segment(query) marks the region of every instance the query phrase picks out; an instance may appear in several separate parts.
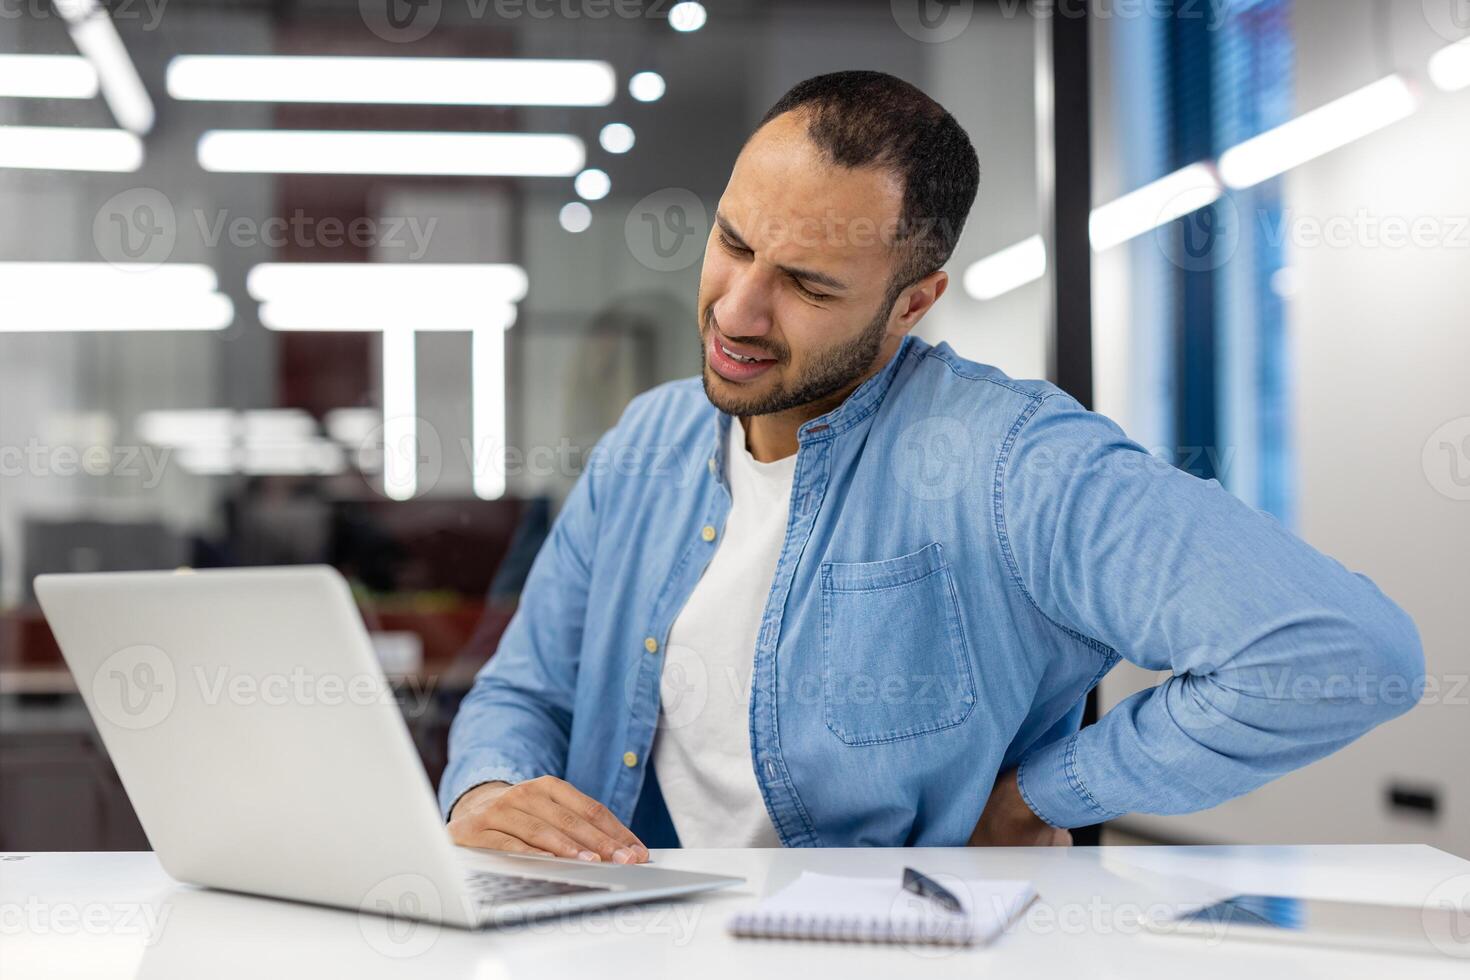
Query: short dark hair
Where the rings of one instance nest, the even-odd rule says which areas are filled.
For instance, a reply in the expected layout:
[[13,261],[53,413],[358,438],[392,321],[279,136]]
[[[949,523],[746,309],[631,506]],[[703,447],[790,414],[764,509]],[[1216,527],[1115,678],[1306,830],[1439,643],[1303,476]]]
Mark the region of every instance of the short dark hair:
[[904,198],[894,243],[902,249],[900,262],[890,285],[887,308],[891,308],[902,290],[942,267],[951,256],[977,194],[980,175],[979,159],[967,134],[949,112],[918,88],[885,72],[854,70],[820,75],[795,85],[764,115],[760,127],[786,112],[801,110],[808,116],[808,137],[835,163],[846,168],[886,167],[904,180]]

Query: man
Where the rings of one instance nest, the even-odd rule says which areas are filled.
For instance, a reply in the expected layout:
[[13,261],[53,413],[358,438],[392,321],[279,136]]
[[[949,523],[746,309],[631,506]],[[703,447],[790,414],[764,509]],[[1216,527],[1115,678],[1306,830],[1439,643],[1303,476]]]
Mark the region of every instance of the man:
[[[458,714],[440,795],[454,840],[472,846],[631,863],[676,837],[686,846],[1068,844],[1068,829],[1131,812],[1174,813],[1208,808],[1334,751],[1402,710],[1378,685],[1416,682],[1424,665],[1414,624],[1375,588],[1210,483],[1158,463],[1113,425],[1046,383],[1019,381],[908,336],[948,288],[947,262],[977,192],[978,164],[968,137],[949,114],[913,86],[877,72],[841,72],[800,83],[773,108],[738,156],[708,243],[698,299],[704,377],[660,387],[633,401],[572,493],[529,577],[518,613]],[[1083,697],[1120,658],[1173,675],[1078,731]]]

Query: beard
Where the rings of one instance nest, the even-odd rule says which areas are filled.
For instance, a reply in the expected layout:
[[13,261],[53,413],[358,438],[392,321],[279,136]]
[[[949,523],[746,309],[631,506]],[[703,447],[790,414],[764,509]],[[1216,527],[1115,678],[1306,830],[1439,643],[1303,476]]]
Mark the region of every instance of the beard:
[[[718,410],[733,416],[746,417],[779,413],[825,400],[851,386],[871,370],[882,348],[887,329],[888,311],[881,308],[873,319],[854,339],[808,356],[809,364],[799,377],[777,381],[760,392],[743,395],[722,390],[716,385],[729,386],[731,382],[713,378],[707,360],[705,344],[701,344],[701,370],[705,394]],[[790,348],[761,340],[742,338],[739,343],[775,357],[777,370],[790,363]],[[706,309],[701,337],[705,340],[716,327],[712,305]]]

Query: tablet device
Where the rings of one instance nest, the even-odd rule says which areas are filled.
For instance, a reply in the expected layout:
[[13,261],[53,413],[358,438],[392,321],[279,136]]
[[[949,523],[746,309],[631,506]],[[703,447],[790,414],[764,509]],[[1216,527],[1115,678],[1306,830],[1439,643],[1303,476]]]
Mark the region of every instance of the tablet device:
[[1470,909],[1447,903],[1416,906],[1357,903],[1244,893],[1194,911],[1147,919],[1143,923],[1150,932],[1206,938],[1213,941],[1240,940],[1298,943],[1445,956],[1470,959]]

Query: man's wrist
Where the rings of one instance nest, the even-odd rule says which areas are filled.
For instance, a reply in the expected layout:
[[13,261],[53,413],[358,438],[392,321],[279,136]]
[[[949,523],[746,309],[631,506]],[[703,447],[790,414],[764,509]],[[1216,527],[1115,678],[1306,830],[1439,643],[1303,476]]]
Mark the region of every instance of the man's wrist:
[[482,798],[498,796],[502,792],[510,788],[513,784],[502,780],[494,780],[476,784],[466,790],[454,801],[449,810],[448,819],[453,820],[456,811],[462,803],[468,802],[472,803]]

